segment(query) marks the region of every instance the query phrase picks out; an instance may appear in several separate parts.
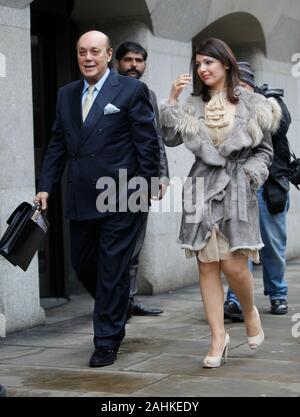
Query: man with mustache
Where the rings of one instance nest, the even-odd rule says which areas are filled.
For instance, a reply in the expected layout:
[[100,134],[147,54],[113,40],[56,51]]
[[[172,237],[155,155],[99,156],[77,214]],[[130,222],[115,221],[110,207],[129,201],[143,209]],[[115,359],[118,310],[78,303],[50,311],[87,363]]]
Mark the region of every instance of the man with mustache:
[[[142,77],[146,68],[146,63],[148,55],[146,50],[139,43],[127,41],[121,44],[118,48],[115,55],[118,73],[127,76],[138,79]],[[131,284],[129,301],[128,318],[132,315],[151,316],[156,316],[164,312],[159,308],[150,308],[135,300],[135,296],[137,292],[137,276],[139,264],[139,257],[144,241],[147,225],[148,213],[143,213],[143,223],[140,229],[139,234],[131,260],[130,267],[130,274]],[[159,172],[160,179],[158,199],[162,199],[169,183],[169,176],[168,163],[160,126],[159,121],[159,114],[156,95],[153,91],[149,89],[151,102],[156,116],[156,124],[158,136],[160,157]]]

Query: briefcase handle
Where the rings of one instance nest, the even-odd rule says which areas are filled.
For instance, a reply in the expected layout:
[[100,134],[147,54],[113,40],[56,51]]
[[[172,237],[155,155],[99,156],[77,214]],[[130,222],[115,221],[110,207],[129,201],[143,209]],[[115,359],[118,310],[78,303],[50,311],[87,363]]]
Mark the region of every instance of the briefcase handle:
[[41,212],[42,210],[40,205],[39,202],[35,202],[33,203],[37,210]]
[[[10,216],[7,221],[7,224],[10,224],[15,217],[18,213],[22,213],[25,210],[29,212],[33,207],[30,203],[26,202],[23,202],[16,208]],[[34,205],[35,209],[42,213],[41,208],[39,203],[34,203]]]
[[7,224],[10,224],[15,217],[19,213],[21,213],[25,211],[23,210],[29,211],[31,207],[32,207],[30,203],[26,202],[23,202],[14,210],[10,216],[7,221]]

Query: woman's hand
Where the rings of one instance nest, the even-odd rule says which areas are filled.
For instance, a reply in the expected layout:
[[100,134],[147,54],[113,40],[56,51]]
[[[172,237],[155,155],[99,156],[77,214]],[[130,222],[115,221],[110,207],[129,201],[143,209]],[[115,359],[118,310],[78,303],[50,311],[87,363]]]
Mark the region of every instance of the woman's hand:
[[183,74],[174,80],[174,81],[172,85],[171,94],[170,92],[169,102],[172,103],[176,102],[178,98],[184,89],[190,85],[192,81],[192,77],[188,74]]

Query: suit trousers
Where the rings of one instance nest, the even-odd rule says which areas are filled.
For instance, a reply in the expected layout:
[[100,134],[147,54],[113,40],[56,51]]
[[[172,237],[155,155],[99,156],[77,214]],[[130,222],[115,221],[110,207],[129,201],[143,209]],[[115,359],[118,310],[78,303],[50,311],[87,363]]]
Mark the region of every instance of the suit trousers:
[[142,221],[137,237],[133,252],[131,257],[129,270],[130,272],[130,296],[133,296],[132,297],[136,295],[138,290],[137,287],[137,277],[139,265],[139,257],[143,246],[146,233],[148,217],[148,212],[143,212],[142,215]]
[[118,348],[125,335],[125,326],[126,322],[130,287],[130,280],[129,267],[136,240],[142,221],[142,212],[135,213],[128,212],[124,213],[114,213],[96,220],[70,221],[71,259],[73,267],[79,280],[95,300],[93,321],[94,327],[94,341],[95,347],[106,346]]

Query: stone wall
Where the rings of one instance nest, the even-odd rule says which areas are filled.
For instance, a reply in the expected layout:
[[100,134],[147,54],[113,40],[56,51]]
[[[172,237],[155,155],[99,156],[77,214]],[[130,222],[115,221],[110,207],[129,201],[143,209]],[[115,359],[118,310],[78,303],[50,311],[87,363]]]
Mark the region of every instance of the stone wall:
[[[23,201],[31,201],[35,193],[33,130],[32,101],[31,69],[30,30],[30,18],[29,7],[16,9],[0,6],[0,52],[5,59],[0,60],[6,66],[0,70],[0,118],[1,122],[0,137],[0,231],[1,237],[7,225],[6,221],[13,209]],[[40,307],[37,257],[32,263],[26,273],[8,263],[4,258],[0,257],[0,327],[2,334],[34,326],[44,321],[44,312]]]

